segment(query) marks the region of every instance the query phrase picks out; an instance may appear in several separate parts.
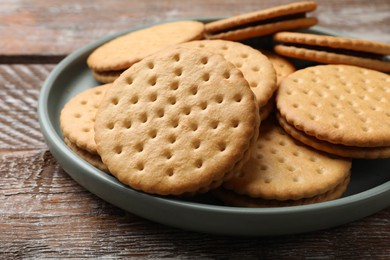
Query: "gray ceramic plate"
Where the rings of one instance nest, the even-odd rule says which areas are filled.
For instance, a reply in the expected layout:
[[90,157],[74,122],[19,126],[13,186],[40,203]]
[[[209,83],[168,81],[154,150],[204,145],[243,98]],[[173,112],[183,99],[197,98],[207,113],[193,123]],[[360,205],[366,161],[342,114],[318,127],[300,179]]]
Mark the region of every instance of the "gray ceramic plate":
[[[52,154],[67,173],[77,182],[88,190],[106,201],[115,205],[125,210],[150,220],[172,226],[194,231],[210,233],[236,235],[276,235],[306,232],[328,228],[350,222],[364,217],[390,206],[390,160],[353,160],[352,176],[350,185],[346,193],[342,198],[332,201],[310,205],[278,208],[249,208],[229,207],[219,204],[210,197],[205,196],[194,201],[187,201],[150,195],[139,192],[121,184],[115,178],[100,171],[81,159],[64,144],[59,125],[59,115],[62,108],[67,101],[76,94],[84,90],[97,85],[86,65],[86,58],[93,49],[105,42],[121,34],[142,28],[138,27],[106,37],[85,46],[66,57],[50,74],[41,90],[38,106],[39,117],[42,131]],[[309,31],[320,34],[338,34],[319,27],[315,27]],[[253,40],[250,44],[259,45],[260,41]],[[265,45],[270,45],[271,38],[265,40]],[[299,62],[295,64],[299,67],[308,65]],[[204,23],[212,19],[203,19]]]

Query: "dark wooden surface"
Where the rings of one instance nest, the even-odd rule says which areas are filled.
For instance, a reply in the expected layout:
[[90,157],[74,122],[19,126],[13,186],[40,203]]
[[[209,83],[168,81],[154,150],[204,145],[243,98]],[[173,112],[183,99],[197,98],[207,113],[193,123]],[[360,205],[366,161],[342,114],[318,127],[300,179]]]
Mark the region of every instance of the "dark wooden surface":
[[[306,259],[390,259],[390,207],[363,219],[333,229],[304,234],[265,238],[237,238],[194,233],[157,224],[128,213],[109,204],[90,193],[73,181],[59,166],[49,151],[40,132],[37,115],[37,99],[43,82],[55,65],[66,55],[85,44],[106,35],[137,25],[187,17],[211,17],[226,16],[272,6],[292,1],[231,0],[227,1],[206,0],[190,1],[114,1],[4,0],[0,2],[0,221],[0,259],[57,258],[205,258],[260,258],[279,259],[283,258]],[[320,25],[362,38],[390,43],[390,1],[377,0],[341,1],[318,1],[319,9],[314,13],[320,19]]]

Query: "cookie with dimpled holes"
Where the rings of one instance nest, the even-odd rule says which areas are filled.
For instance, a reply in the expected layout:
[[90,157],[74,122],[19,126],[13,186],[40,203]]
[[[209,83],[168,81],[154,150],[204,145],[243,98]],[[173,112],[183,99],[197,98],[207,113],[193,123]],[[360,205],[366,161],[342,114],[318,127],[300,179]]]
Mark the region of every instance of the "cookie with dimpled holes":
[[277,87],[276,82],[276,74],[273,66],[266,56],[259,51],[247,45],[237,42],[221,40],[202,40],[198,41],[193,41],[186,43],[180,45],[184,47],[204,49],[205,50],[222,55],[225,59],[233,64],[243,73],[244,77],[248,82],[257,99],[260,110],[266,105],[271,98]]
[[277,78],[277,85],[279,85],[282,80],[287,76],[296,71],[295,67],[290,61],[283,57],[273,52],[269,51],[261,50],[262,49],[258,50],[261,51],[269,60],[273,66],[275,70]]
[[[197,21],[174,21],[152,26],[125,34],[115,38],[97,48],[91,53],[87,59],[87,65],[95,72],[94,75],[100,76],[104,72],[113,75],[117,75],[121,72],[140,60],[149,55],[170,46],[180,43],[188,41],[200,39],[204,37],[204,24]],[[105,82],[112,78],[107,77],[103,78],[97,77]]]
[[[267,57],[275,69],[277,81],[276,85],[279,86],[280,82],[287,76],[296,71],[296,69],[294,65],[288,60],[270,51],[266,51],[261,49],[258,50]],[[275,104],[275,94],[265,105],[260,108],[260,114],[261,120],[265,120],[269,115],[273,113],[274,108]]]
[[297,71],[285,78],[280,85],[276,97],[276,106],[282,118],[290,125],[309,136],[334,144],[357,147],[390,147],[390,75],[365,68],[346,65],[317,65],[319,66],[308,67]]
[[258,135],[258,126],[260,122],[256,99],[242,73],[232,64],[219,55],[201,50],[175,47],[169,48],[145,58],[128,69],[114,82],[114,86],[107,92],[96,115],[95,130],[95,138],[98,152],[112,174],[121,182],[135,189],[154,194],[167,195],[178,195],[201,192],[217,187],[224,181],[232,177],[249,157]]
[[61,111],[60,118],[60,126],[64,136],[67,139],[73,144],[81,149],[93,154],[97,154],[96,145],[94,138],[94,128],[95,116],[101,101],[107,90],[111,88],[112,84],[106,84],[87,89],[70,99],[65,105]]
[[334,189],[350,176],[351,160],[349,159],[331,156],[325,153],[320,152],[297,141],[291,137],[275,122],[273,117],[271,117],[261,124],[259,138],[257,141],[256,149],[252,154],[251,158],[245,163],[239,174],[235,176],[223,184],[223,187],[236,193],[254,198],[283,201],[288,200],[297,200],[314,197],[328,192]]

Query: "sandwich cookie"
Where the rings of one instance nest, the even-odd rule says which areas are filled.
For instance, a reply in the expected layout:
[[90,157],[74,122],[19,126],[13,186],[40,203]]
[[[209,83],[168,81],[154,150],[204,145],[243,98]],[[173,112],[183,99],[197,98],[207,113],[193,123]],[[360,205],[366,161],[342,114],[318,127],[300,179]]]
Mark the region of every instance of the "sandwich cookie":
[[204,24],[196,21],[176,21],[157,25],[134,31],[118,37],[100,46],[91,53],[87,59],[87,64],[92,70],[97,79],[106,83],[111,82],[125,70],[138,61],[151,54],[167,47],[180,43],[188,41],[200,39],[204,37]]
[[316,3],[313,1],[303,1],[262,10],[243,14],[211,22],[205,25],[206,38],[210,39],[241,40],[272,34],[279,31],[307,28],[314,25],[319,21],[314,17],[306,17],[306,13],[316,10]]
[[111,88],[112,84],[104,84],[106,85],[97,86],[86,90],[78,94],[69,100],[62,109],[60,116],[60,126],[64,136],[64,143],[81,158],[104,172],[108,172],[107,168],[102,162],[100,157],[97,153],[96,146],[94,139],[94,125],[96,113],[106,91]]
[[271,99],[273,94],[276,90],[277,86],[276,81],[276,74],[273,66],[266,56],[259,51],[247,45],[237,42],[221,40],[202,40],[198,41],[194,41],[182,44],[183,47],[196,48],[206,50],[223,56],[228,61],[241,71],[244,77],[248,82],[251,89],[255,94],[263,119],[270,113],[271,109],[266,106]]
[[173,47],[149,56],[128,69],[113,83],[113,87],[107,92],[96,114],[95,137],[98,152],[111,173],[123,183],[137,190],[160,195],[182,195],[208,191],[220,185],[238,171],[249,157],[258,136],[259,117],[256,99],[242,73],[232,64],[219,55],[194,48]]
[[223,184],[223,189],[221,188],[216,191],[217,196],[227,203],[237,206],[287,206],[308,204],[337,198],[341,196],[346,189],[349,182],[351,163],[350,159],[335,158],[304,145],[292,138],[275,122],[273,117],[271,117],[261,124],[260,133],[256,148],[250,159],[241,170],[239,175],[235,176]]
[[275,52],[281,55],[294,58],[308,60],[328,64],[344,64],[357,66],[385,72],[390,72],[390,44],[364,40],[324,35],[290,32],[279,32],[274,35],[274,40],[280,43],[274,46]]
[[92,165],[93,166],[99,169],[104,172],[109,173],[107,166],[103,164],[103,163],[99,155],[95,154],[93,154],[85,150],[80,148],[76,145],[73,143],[68,140],[70,139],[65,138],[64,141],[67,146],[72,150],[82,159],[86,161]]
[[93,154],[97,154],[96,144],[94,138],[94,125],[96,113],[101,102],[107,90],[111,88],[112,84],[106,84],[90,88],[76,95],[67,102],[61,111],[60,118],[60,124],[64,137],[81,149],[85,150]]
[[390,76],[384,73],[364,68],[346,65],[319,65],[299,70],[284,79],[280,85],[276,97],[276,104],[279,114],[279,121],[286,131],[299,140],[318,149],[339,155],[357,158],[380,158],[387,157],[390,146]]

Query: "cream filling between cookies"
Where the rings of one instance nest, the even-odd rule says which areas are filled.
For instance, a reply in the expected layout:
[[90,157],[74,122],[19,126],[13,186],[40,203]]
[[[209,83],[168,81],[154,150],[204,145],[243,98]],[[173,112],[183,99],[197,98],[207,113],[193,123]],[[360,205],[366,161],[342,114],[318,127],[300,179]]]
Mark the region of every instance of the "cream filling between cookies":
[[306,12],[302,12],[304,13],[299,13],[286,15],[257,21],[247,23],[238,25],[223,29],[223,30],[216,31],[210,34],[217,34],[244,29],[250,27],[254,27],[269,24],[286,21],[304,18],[306,18]]
[[362,51],[358,51],[340,48],[335,48],[323,46],[316,46],[307,44],[295,43],[282,43],[284,46],[293,47],[311,50],[316,51],[320,51],[332,53],[345,55],[358,57],[361,58],[365,58],[384,61],[390,61],[390,56],[389,56]]
[[117,70],[101,71],[96,71],[95,69],[95,73],[96,73],[102,76],[117,76],[119,77],[121,73],[122,73],[126,70]]

